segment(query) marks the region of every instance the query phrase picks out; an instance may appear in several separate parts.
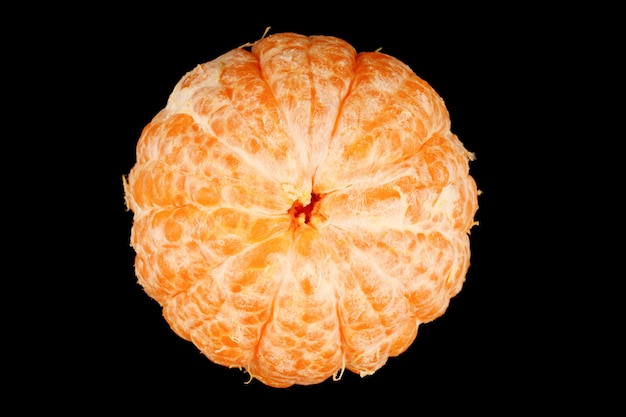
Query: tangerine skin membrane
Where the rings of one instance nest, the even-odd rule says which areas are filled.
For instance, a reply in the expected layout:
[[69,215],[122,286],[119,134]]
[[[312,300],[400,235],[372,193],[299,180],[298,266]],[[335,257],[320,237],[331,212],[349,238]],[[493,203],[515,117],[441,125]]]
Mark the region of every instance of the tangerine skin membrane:
[[191,70],[176,85],[164,109],[145,127],[137,144],[137,162],[124,182],[126,205],[134,213],[131,236],[137,279],[147,294],[159,303],[171,328],[217,364],[245,369],[253,378],[273,387],[317,384],[331,377],[339,380],[345,368],[362,376],[374,374],[391,357],[402,353],[413,343],[420,325],[443,315],[451,299],[461,290],[470,262],[470,232],[478,206],[476,185],[469,173],[469,161],[474,158],[451,131],[449,115],[441,97],[400,60],[379,52],[357,52],[341,38],[282,33],[268,36],[252,44],[250,51],[239,47]]

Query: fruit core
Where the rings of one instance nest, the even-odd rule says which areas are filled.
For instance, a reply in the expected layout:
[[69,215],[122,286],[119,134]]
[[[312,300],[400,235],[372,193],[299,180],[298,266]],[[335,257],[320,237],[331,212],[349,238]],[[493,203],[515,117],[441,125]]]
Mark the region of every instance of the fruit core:
[[318,211],[318,204],[322,197],[322,194],[312,193],[310,203],[305,205],[299,200],[295,201],[291,207],[288,212],[293,218],[295,225],[307,224],[313,226],[315,222],[311,222],[317,217]]

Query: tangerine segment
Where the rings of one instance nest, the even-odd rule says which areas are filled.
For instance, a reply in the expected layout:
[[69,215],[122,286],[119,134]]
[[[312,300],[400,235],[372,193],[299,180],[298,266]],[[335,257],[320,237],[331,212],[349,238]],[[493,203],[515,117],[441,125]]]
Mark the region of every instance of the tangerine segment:
[[256,346],[260,338],[263,327],[270,318],[273,300],[283,277],[286,275],[283,259],[291,242],[288,234],[280,234],[249,247],[244,251],[230,258],[221,266],[212,270],[192,287],[166,300],[163,307],[164,316],[178,335],[194,343],[212,362],[231,367],[243,367],[253,360]]
[[390,227],[403,228],[407,209],[406,197],[399,188],[392,183],[378,185],[364,186],[363,184],[335,191],[325,196],[319,205],[319,211],[327,220],[327,224],[346,229],[365,225],[371,229],[385,229]]
[[336,255],[335,262],[340,273],[336,282],[337,309],[342,335],[345,363],[346,368],[363,376],[373,373],[385,364],[389,356],[397,355],[409,346],[416,336],[419,323],[405,294],[402,281],[388,272],[383,264],[371,257],[372,253],[355,248],[352,235],[330,227],[323,230],[328,236],[326,240]]
[[283,122],[289,134],[296,142],[305,146],[311,168],[317,167],[326,151],[336,122],[341,104],[349,89],[356,62],[356,52],[353,47],[341,39],[325,36],[308,36],[290,33],[279,36],[273,36],[260,40],[254,44],[251,51],[258,60],[261,67],[263,77],[269,86],[279,107]]
[[449,116],[441,98],[429,85],[414,74],[410,68],[395,58],[379,53],[361,53],[357,57],[352,83],[339,113],[326,157],[319,165],[315,177],[316,191],[322,193],[343,188],[360,181],[376,182],[379,178],[392,176],[398,162],[413,156],[434,133],[447,131],[450,125]]
[[[286,122],[270,87],[264,79],[257,57],[242,49],[236,49],[225,54],[213,61],[200,65],[184,77],[176,86],[170,98],[166,110],[173,114],[177,112],[184,112],[191,115],[203,131],[212,136],[216,137],[227,155],[235,154],[240,159],[253,166],[256,174],[271,178],[282,186],[286,181],[292,189],[311,191],[311,168],[306,141],[288,135]],[[290,194],[287,209],[293,200],[302,196]]]
[[131,242],[136,253],[135,262],[136,274],[140,283],[148,294],[161,304],[170,296],[187,289],[198,280],[203,279],[206,273],[216,265],[206,258],[202,242],[195,239],[195,233],[186,226],[188,219],[194,217],[196,209],[189,207],[174,208],[145,212],[141,217],[136,216],[131,234]]
[[[214,135],[210,134],[188,114],[172,114],[162,111],[142,132],[137,148],[138,162],[130,172],[126,186],[126,197],[130,208],[140,216],[143,210],[164,207],[182,206],[188,204],[213,207],[225,204],[237,207],[253,208],[261,212],[276,213],[283,214],[293,202],[293,194],[285,191],[285,187],[273,178],[264,175],[257,166],[242,155],[223,144]],[[275,198],[267,199],[266,195],[271,195]]]
[[259,341],[255,359],[246,366],[250,375],[269,385],[281,387],[297,384],[312,384],[321,382],[337,372],[342,367],[342,344],[338,318],[336,312],[336,283],[339,278],[338,272],[330,257],[327,244],[312,227],[304,225],[295,233],[289,251],[283,259],[283,263],[289,267],[283,271],[287,274],[273,278],[281,282],[279,290],[275,295],[271,319],[267,323],[262,337]]
[[455,135],[449,133],[444,135],[436,134],[426,141],[415,155],[411,157],[394,164],[395,168],[387,171],[385,176],[379,172],[372,173],[370,181],[361,181],[327,194],[321,202],[319,211],[330,224],[341,228],[398,229],[428,230],[434,228],[444,230],[455,229],[467,233],[474,224],[473,216],[477,209],[477,190],[475,182],[469,174],[469,155]]
[[219,266],[251,245],[263,241],[288,230],[292,220],[286,214],[281,216],[269,216],[246,210],[225,207],[209,210],[199,207],[189,205],[145,212],[141,217],[136,217],[132,232],[132,245],[136,252],[136,271],[139,281],[150,296],[163,304],[168,297],[187,290],[199,280],[204,279],[208,272]]
[[449,300],[459,292],[464,281],[466,272],[469,266],[469,239],[466,233],[458,231],[449,231],[445,234],[435,229],[427,231],[395,230],[391,229],[372,231],[364,227],[359,230],[354,229],[350,235],[349,254],[350,259],[360,259],[359,265],[371,264],[377,271],[382,271],[400,286],[403,294],[409,302],[411,317],[422,323],[431,321],[443,314],[449,304]]

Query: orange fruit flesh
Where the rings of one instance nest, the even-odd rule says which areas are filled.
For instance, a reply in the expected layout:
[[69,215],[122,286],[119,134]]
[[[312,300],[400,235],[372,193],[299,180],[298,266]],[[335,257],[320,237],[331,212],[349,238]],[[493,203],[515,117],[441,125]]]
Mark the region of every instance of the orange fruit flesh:
[[137,146],[137,161],[125,183],[127,204],[134,214],[131,242],[137,254],[135,263],[138,280],[148,294],[162,305],[164,316],[178,336],[193,342],[211,361],[225,366],[245,368],[253,377],[275,388],[319,383],[347,369],[365,376],[373,373],[413,343],[419,325],[443,314],[452,298],[460,291],[470,262],[469,233],[477,207],[477,189],[469,171],[470,155],[450,129],[450,120],[443,101],[429,85],[398,60],[381,53],[356,53],[348,43],[334,37],[276,34],[255,42],[250,51],[235,49],[191,71],[177,84],[166,106],[143,131]]

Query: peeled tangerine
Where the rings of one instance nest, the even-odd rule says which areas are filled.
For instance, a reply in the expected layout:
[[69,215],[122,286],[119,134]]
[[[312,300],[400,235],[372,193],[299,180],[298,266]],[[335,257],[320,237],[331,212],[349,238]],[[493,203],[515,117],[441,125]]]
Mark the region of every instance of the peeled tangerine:
[[136,255],[135,268],[140,285],[162,306],[165,319],[179,336],[194,343],[211,361],[229,367],[243,368],[253,377],[274,388],[320,383],[330,377],[339,378],[345,368],[364,376],[379,370],[390,357],[401,354],[414,341],[419,325],[441,316],[463,284],[470,260],[469,235],[477,208],[477,189],[467,166],[472,156],[451,131],[448,111],[438,94],[399,60],[379,52],[356,53],[352,46],[339,38],[282,33],[269,36],[196,67],[178,82],[165,107],[143,130],[137,146],[137,162],[124,182],[127,205],[134,215],[131,239]]

